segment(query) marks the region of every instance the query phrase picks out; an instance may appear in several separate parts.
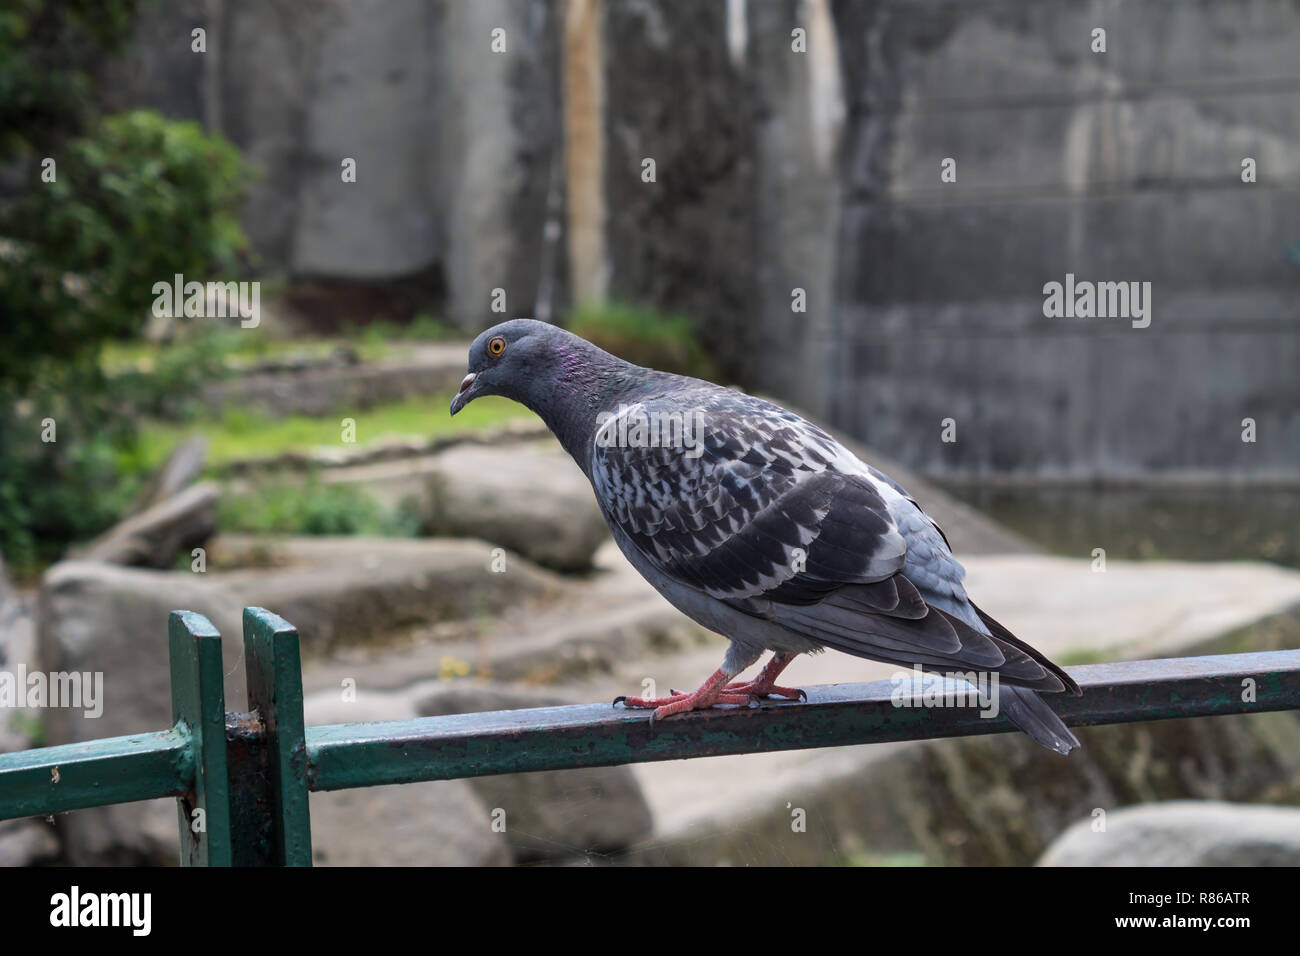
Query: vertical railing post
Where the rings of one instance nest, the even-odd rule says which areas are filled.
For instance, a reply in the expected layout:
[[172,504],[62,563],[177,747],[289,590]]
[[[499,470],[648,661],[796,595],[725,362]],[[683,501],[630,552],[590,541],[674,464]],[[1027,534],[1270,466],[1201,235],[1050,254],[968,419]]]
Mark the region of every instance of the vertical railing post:
[[312,862],[302,681],[298,634],[294,627],[276,614],[259,607],[244,608],[243,623],[249,706],[265,733],[263,765],[270,782],[265,810],[271,817],[264,862],[269,865],[310,866]]
[[232,864],[230,807],[226,754],[224,685],[220,635],[205,616],[189,611],[172,611],[169,617],[169,652],[174,721],[190,740],[189,754],[193,762],[193,790],[177,799],[182,866],[228,866]]

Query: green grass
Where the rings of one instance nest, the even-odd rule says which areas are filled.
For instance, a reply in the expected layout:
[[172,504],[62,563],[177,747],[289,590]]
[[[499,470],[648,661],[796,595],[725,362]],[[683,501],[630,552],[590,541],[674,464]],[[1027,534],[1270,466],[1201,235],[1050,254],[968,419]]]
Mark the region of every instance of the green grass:
[[219,507],[219,525],[223,530],[244,532],[319,535],[367,535],[397,537],[416,537],[420,532],[418,516],[407,511],[386,509],[357,488],[343,485],[322,485],[317,480],[302,482],[272,481],[261,483],[252,493],[223,497]]
[[601,305],[581,307],[569,317],[567,325],[569,330],[627,361],[643,366],[710,379],[716,378],[716,364],[700,342],[689,319],[679,315],[661,313],[651,309],[622,303],[606,303]]
[[136,450],[120,459],[119,468],[126,473],[137,473],[158,467],[179,442],[194,435],[203,435],[208,440],[207,467],[217,468],[235,461],[275,457],[291,451],[306,452],[318,447],[342,447],[343,418],[355,419],[355,447],[383,438],[403,437],[429,440],[531,418],[531,413],[516,403],[497,397],[480,397],[453,418],[448,413],[452,392],[373,407],[367,410],[320,417],[293,416],[274,420],[256,411],[229,408],[220,418],[183,423],[146,423],[141,426]]

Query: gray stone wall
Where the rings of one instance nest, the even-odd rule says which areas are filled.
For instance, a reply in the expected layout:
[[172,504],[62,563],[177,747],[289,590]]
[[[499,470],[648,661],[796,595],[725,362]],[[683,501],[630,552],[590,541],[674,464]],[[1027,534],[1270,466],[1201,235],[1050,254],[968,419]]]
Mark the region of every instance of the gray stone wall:
[[[245,219],[264,269],[297,278],[378,281],[426,276],[445,299],[429,305],[472,332],[502,317],[489,309],[492,289],[506,289],[506,315],[528,315],[545,284],[561,315],[572,289],[691,315],[735,381],[785,397],[918,470],[947,476],[1300,478],[1300,6],[1281,0],[1055,0],[785,0],[700,3],[689,0],[310,0],[186,0],[146,7],[132,54],[110,71],[116,98],[202,119],[229,135],[261,171]],[[1151,325],[1138,329],[1119,319],[1046,318],[1042,287],[1069,274],[1086,281],[1151,282]],[[543,236],[549,201],[566,230],[548,252]],[[209,58],[189,53],[189,29],[209,26]],[[339,183],[341,157],[358,159],[358,183]],[[1241,182],[1242,158],[1257,161],[1257,183]],[[490,52],[492,29],[506,30],[507,53]],[[944,158],[956,160],[956,183],[939,181]],[[1243,418],[1256,420],[1257,442],[1241,442]],[[941,442],[941,421],[956,421],[956,442]],[[1106,29],[1106,52],[1091,51],[1094,28]],[[656,162],[655,182],[641,180],[644,158]],[[806,310],[792,311],[793,290],[802,290]]]
[[[1293,3],[1144,2],[836,4],[836,17],[851,106],[842,156],[845,189],[834,328],[819,347],[834,371],[825,413],[861,438],[930,473],[1132,477],[1148,473],[1300,477],[1300,266],[1290,254],[1300,235],[1300,10]],[[1042,286],[1069,273],[1089,280],[1136,280],[1152,282],[1152,324],[1143,330],[1121,320],[1045,318]],[[942,158],[957,159],[957,183],[939,182]],[[1241,182],[1242,157],[1258,161],[1258,183]],[[957,442],[940,442],[940,420],[957,420]],[[1107,30],[1107,52],[1090,51],[1091,30]],[[1257,421],[1258,442],[1243,444],[1241,420]]]
[[[428,277],[430,288],[445,289],[445,301],[429,303],[434,311],[470,329],[501,319],[490,310],[494,288],[504,289],[509,315],[530,313],[536,292],[550,170],[560,160],[559,13],[556,5],[532,0],[214,0],[186,0],[144,7],[131,51],[107,69],[106,88],[118,106],[153,106],[172,116],[197,119],[231,139],[260,174],[251,185],[244,222],[263,271],[300,279],[375,281]],[[207,29],[207,52],[199,56],[190,50],[190,31],[196,27]],[[341,181],[343,159],[356,160],[356,183]],[[504,52],[493,51],[493,29],[504,29]]]

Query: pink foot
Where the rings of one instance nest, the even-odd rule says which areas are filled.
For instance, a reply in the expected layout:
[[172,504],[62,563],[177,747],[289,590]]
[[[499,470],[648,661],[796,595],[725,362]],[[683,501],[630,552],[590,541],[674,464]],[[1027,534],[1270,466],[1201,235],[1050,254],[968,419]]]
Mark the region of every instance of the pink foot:
[[658,720],[683,712],[705,709],[720,705],[750,705],[753,701],[752,695],[744,693],[733,693],[725,683],[730,676],[718,670],[697,691],[690,693],[681,693],[674,690],[670,697],[650,698],[619,696],[613,701],[615,705],[622,703],[629,708],[652,709],[650,721],[652,725]]

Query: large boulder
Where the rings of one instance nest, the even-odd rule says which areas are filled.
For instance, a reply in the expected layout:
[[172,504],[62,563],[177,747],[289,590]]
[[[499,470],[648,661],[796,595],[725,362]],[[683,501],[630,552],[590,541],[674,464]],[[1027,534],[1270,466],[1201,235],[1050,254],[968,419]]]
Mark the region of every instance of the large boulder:
[[1050,845],[1037,864],[1043,866],[1148,866],[1171,867],[1253,866],[1300,866],[1300,808],[1236,804],[1216,801],[1176,801],[1123,808],[1104,816],[1104,830],[1098,817],[1088,818],[1075,823]]
[[[35,668],[35,629],[28,600],[11,585],[2,556],[0,556],[0,671],[14,672],[20,667],[26,667],[30,671]],[[32,737],[36,724],[36,715],[21,708],[2,708],[0,712],[0,753],[28,749],[32,744]]]
[[476,537],[519,553],[540,564],[565,572],[589,569],[596,550],[609,534],[586,478],[557,443],[550,441],[499,447],[466,444],[453,447],[437,455],[430,475],[431,489],[423,522],[425,531],[433,535]]
[[340,410],[353,414],[383,403],[454,391],[465,373],[465,347],[446,345],[425,345],[409,348],[401,359],[362,363],[320,363],[293,368],[258,369],[210,383],[204,389],[204,403],[215,410],[228,406],[253,406],[273,417],[288,415],[324,416]]
[[0,820],[0,868],[48,864],[57,859],[59,852],[59,842],[54,829],[42,820],[36,819]]
[[259,561],[273,567],[221,572],[221,580],[246,604],[270,608],[298,627],[306,652],[316,653],[391,636],[411,628],[449,620],[465,620],[524,602],[551,600],[567,593],[568,583],[516,556],[509,556],[501,573],[494,571],[492,548],[482,541],[393,539],[356,536],[326,537],[220,540],[213,545],[212,558],[224,564],[233,548],[256,550]]

